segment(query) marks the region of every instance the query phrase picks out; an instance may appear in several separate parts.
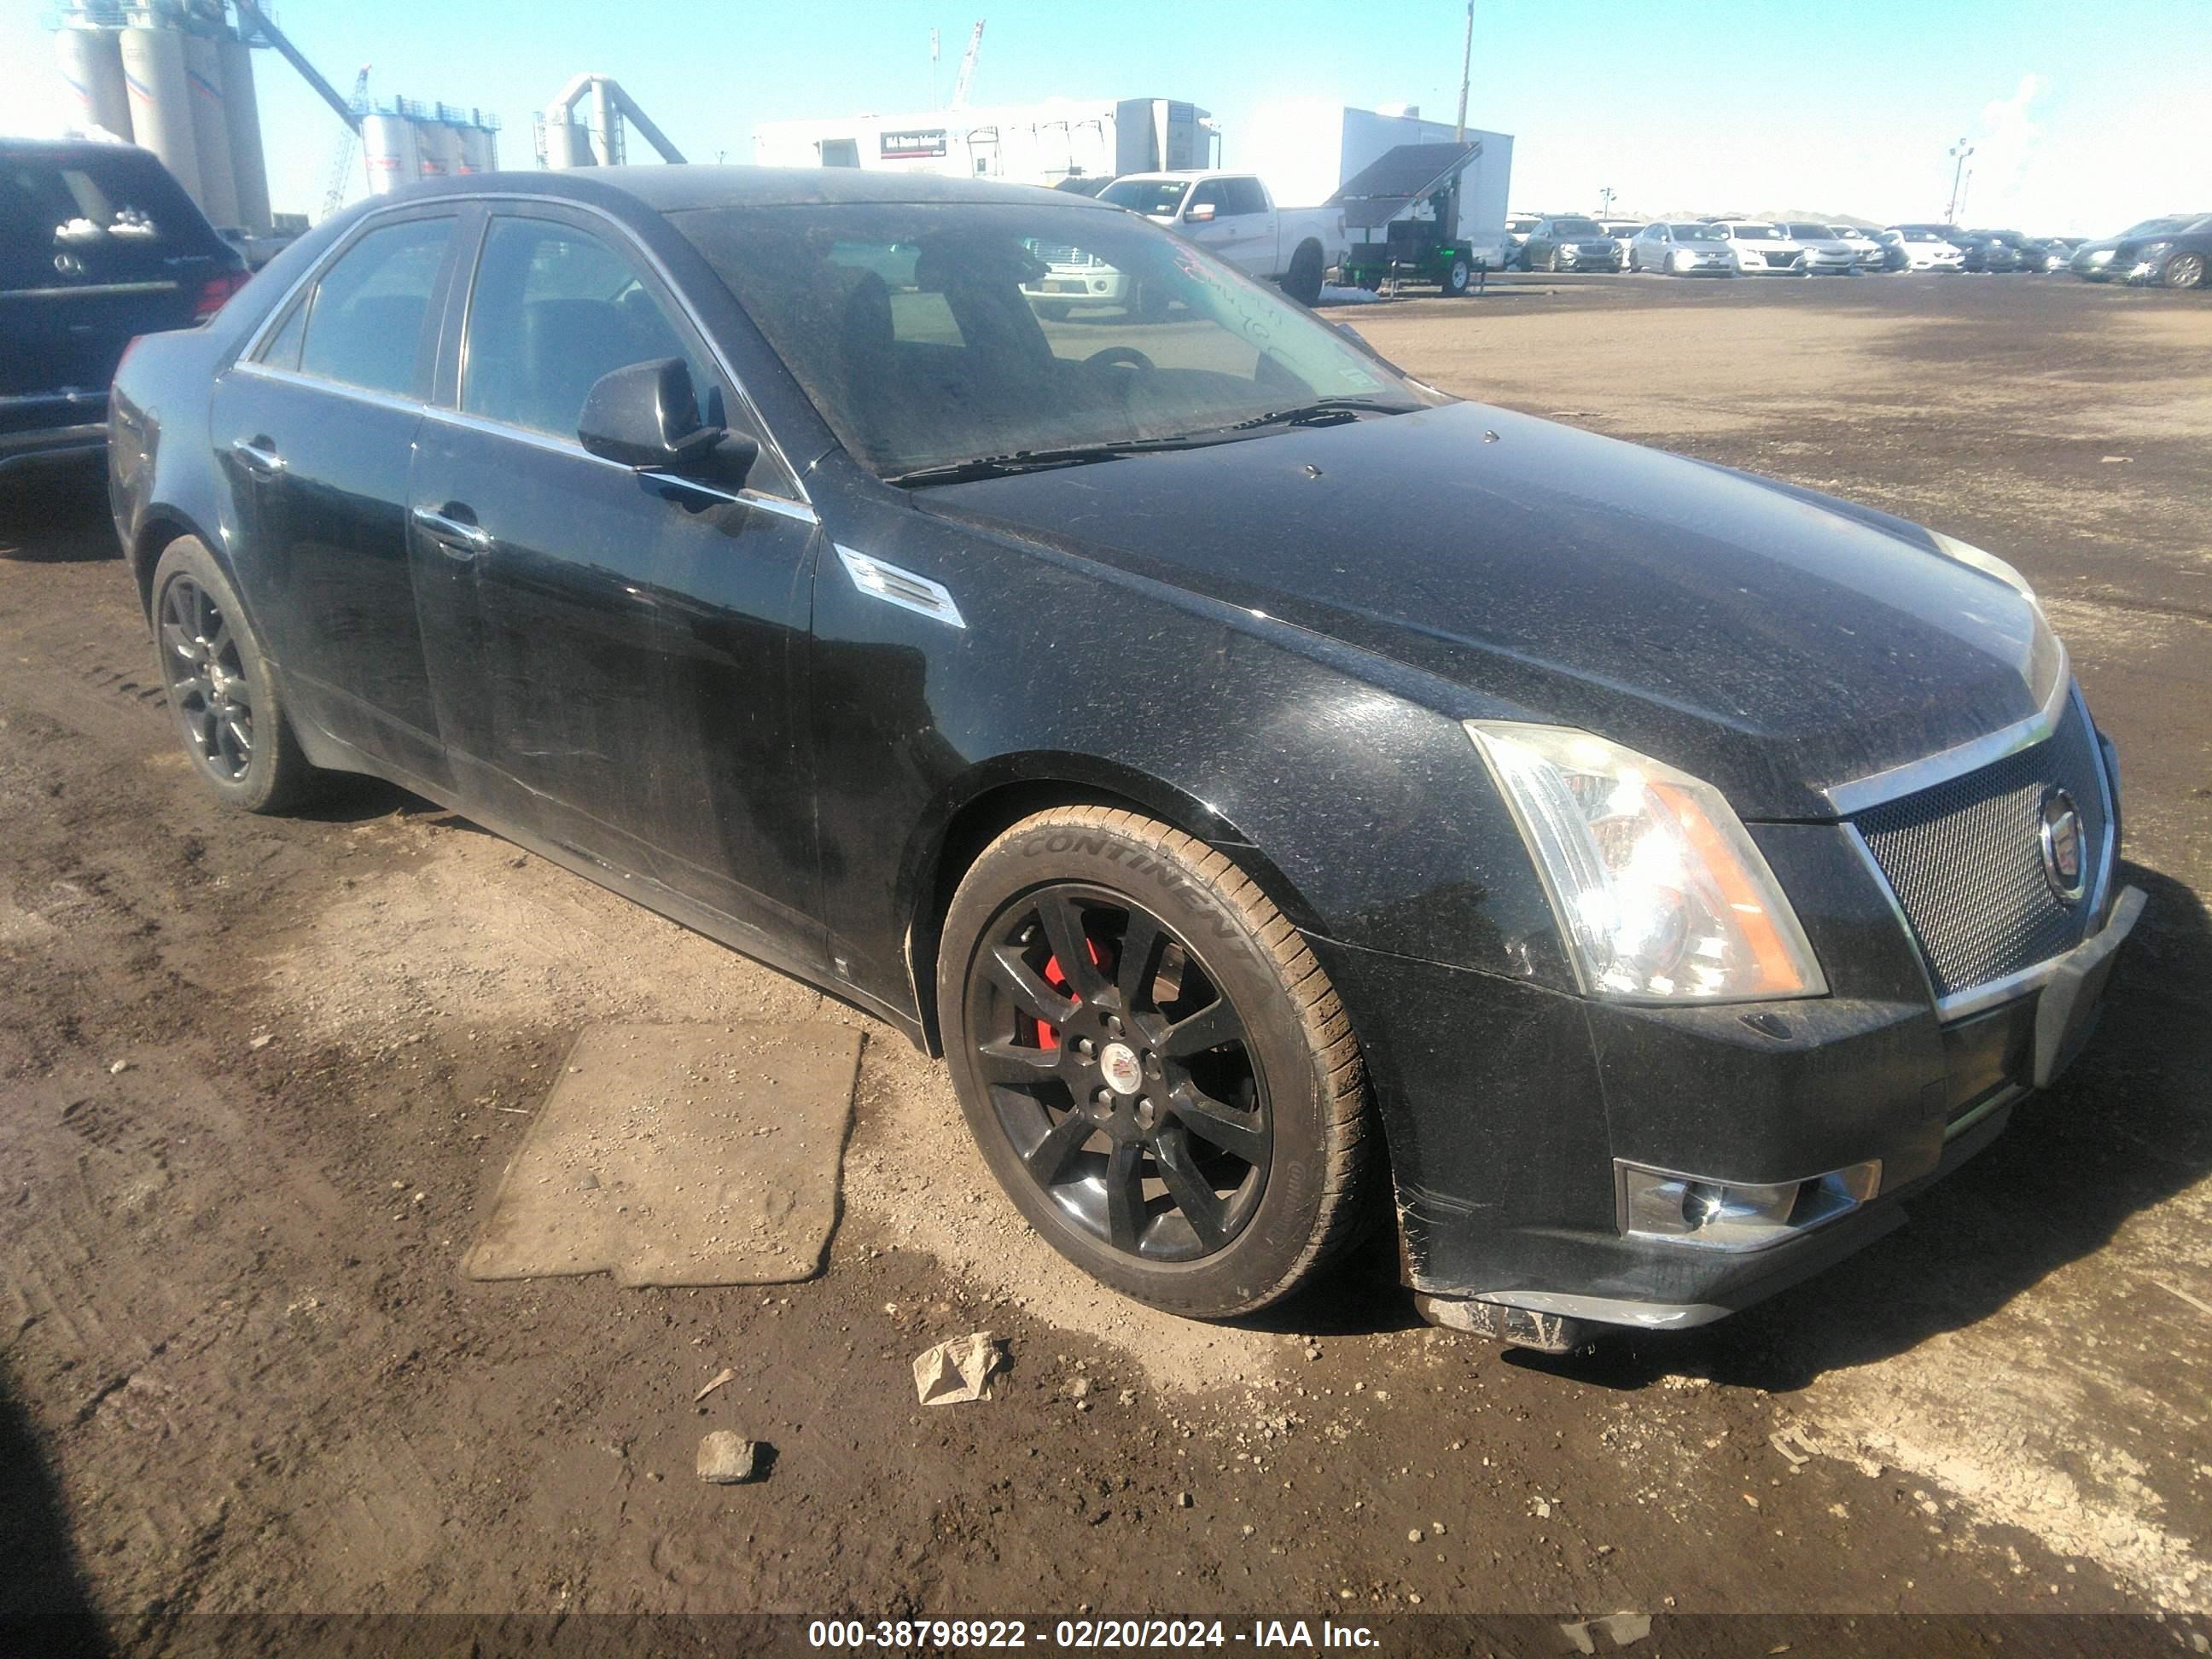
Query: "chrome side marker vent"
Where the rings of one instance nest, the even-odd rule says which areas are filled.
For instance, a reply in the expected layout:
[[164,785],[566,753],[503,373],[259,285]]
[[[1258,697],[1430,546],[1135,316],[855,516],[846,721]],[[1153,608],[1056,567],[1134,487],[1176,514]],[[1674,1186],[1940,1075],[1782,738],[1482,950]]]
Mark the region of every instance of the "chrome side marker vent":
[[964,629],[964,619],[948,590],[939,582],[883,562],[839,544],[834,549],[859,591],[888,603],[933,618],[957,629]]

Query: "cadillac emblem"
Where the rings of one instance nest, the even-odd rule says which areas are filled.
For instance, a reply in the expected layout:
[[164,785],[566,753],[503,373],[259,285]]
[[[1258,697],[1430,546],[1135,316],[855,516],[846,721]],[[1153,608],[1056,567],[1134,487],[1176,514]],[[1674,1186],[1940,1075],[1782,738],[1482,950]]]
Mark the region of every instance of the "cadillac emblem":
[[2040,849],[2046,880],[2056,897],[2069,906],[2081,899],[2084,886],[2084,854],[2081,822],[2072,797],[2063,788],[2053,787],[2045,794],[2040,811]]

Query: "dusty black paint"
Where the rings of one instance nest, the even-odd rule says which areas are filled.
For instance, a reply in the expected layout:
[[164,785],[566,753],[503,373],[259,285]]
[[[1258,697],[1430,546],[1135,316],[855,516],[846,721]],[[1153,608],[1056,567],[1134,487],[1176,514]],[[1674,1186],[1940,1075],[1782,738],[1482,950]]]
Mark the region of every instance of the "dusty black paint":
[[[921,1036],[949,838],[965,849],[1008,802],[1126,801],[1231,853],[1313,941],[1363,1039],[1391,1153],[1410,1277],[1439,1293],[1539,1290],[1734,1306],[1896,1224],[1892,1203],[1755,1261],[1627,1243],[1615,1226],[1614,1158],[1747,1180],[1793,1178],[1875,1157],[1905,1186],[1957,1161],[1979,1138],[1943,1143],[1944,1116],[1976,1090],[2017,1072],[2022,1013],[1945,1031],[1907,938],[1838,824],[1826,789],[2015,722],[2041,705],[2058,658],[2030,602],[1899,520],[1476,404],[909,495],[853,465],[730,295],[662,215],[719,200],[962,190],[939,181],[660,167],[454,181],[343,215],[287,252],[209,329],[152,341],[126,365],[114,393],[112,491],[118,532],[138,556],[176,530],[202,536],[246,596],[319,763],[386,774],[715,937],[837,990]],[[1732,1008],[1629,1009],[1581,999],[1529,858],[1460,723],[1480,716],[1583,725],[1717,783],[1746,818],[1796,904],[1832,991],[1756,1024]],[[597,226],[681,295],[745,398],[732,416],[763,440],[763,489],[810,501],[819,524],[453,419],[468,252],[504,193]],[[458,212],[419,398],[380,402],[250,373],[233,359],[270,310],[370,212]],[[888,605],[852,581],[831,547],[847,545],[950,589],[965,626]],[[495,544],[459,562],[410,525],[420,507],[464,507]],[[258,436],[300,459],[277,489],[244,474],[231,446]]]

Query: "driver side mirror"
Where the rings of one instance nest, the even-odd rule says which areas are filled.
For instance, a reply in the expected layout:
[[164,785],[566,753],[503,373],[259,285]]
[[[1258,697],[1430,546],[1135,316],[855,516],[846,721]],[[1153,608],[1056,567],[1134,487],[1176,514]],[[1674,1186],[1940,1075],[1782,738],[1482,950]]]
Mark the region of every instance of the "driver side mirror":
[[1200,223],[1210,222],[1215,218],[1217,212],[1216,204],[1212,203],[1194,204],[1187,209],[1183,216],[1188,222]]
[[637,471],[664,471],[680,476],[740,488],[759,451],[756,442],[702,421],[689,368],[683,359],[673,357],[631,364],[601,377],[587,394],[579,417],[578,441],[587,453]]

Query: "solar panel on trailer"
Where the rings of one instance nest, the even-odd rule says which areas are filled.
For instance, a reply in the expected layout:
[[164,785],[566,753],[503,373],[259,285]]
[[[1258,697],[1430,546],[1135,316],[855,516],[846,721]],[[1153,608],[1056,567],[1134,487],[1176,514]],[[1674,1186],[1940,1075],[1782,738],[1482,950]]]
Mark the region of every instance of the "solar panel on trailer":
[[1334,206],[1380,198],[1395,198],[1400,205],[1432,192],[1464,167],[1469,161],[1480,153],[1480,143],[1443,143],[1395,146],[1344,185],[1326,204]]

